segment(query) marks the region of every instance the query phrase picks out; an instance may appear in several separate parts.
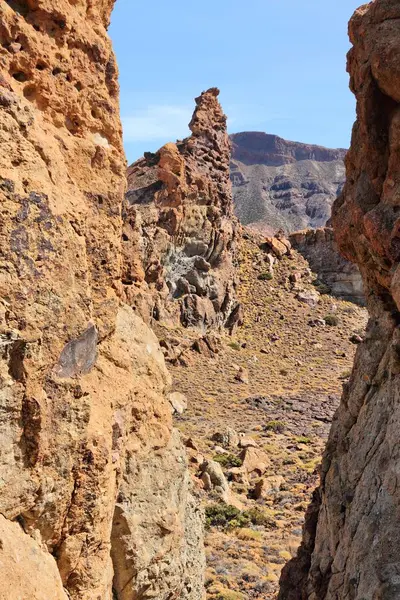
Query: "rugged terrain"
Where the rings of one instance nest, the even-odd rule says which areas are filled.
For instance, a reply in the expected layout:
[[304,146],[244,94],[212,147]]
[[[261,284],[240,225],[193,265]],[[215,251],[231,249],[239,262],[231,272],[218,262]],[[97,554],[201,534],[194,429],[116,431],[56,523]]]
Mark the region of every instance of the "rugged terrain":
[[287,141],[277,136],[259,132],[244,132],[231,135],[232,147],[231,176],[235,208],[235,213],[242,223],[269,234],[281,228],[287,233],[299,230],[324,226],[330,217],[332,204],[342,189],[345,179],[344,159],[346,151],[342,149],[329,149],[318,146]]
[[[241,242],[233,215],[229,179],[229,147],[225,119],[214,88],[198,97],[191,137],[145,157],[129,170],[129,192],[124,203],[126,173],[119,116],[117,69],[106,31],[113,1],[59,0],[0,1],[0,192],[1,212],[0,315],[0,598],[99,600],[202,600],[204,566],[201,500],[206,512],[207,595],[215,600],[269,599],[276,595],[280,570],[299,544],[305,510],[318,477],[320,456],[343,384],[345,392],[334,420],[320,472],[321,484],[308,511],[301,549],[282,571],[280,596],[285,600],[394,599],[398,597],[400,539],[397,484],[399,409],[399,289],[398,192],[400,9],[395,0],[379,0],[358,10],[349,27],[354,48],[349,57],[350,82],[358,100],[358,118],[347,160],[347,185],[332,214],[337,242],[346,257],[360,264],[371,318],[364,336],[366,310],[329,296],[307,264],[280,233],[265,239],[246,232]],[[276,209],[283,210],[295,229],[327,218],[331,200],[343,183],[343,152],[300,145],[262,134],[258,142],[240,136],[234,140],[239,188],[251,190],[253,159],[273,194],[263,206],[270,225],[277,230]],[[357,344],[356,366],[349,380],[350,367]],[[172,426],[172,410],[181,434]]]
[[328,289],[331,294],[346,300],[352,301],[361,305],[365,305],[365,300],[361,273],[355,264],[345,259],[338,249],[335,239],[333,229],[328,227],[311,229],[295,232],[289,236],[290,241],[295,248],[305,257],[313,271],[317,273],[320,280]]
[[119,115],[117,68],[106,30],[114,0],[0,1],[0,192],[1,214],[0,305],[0,514],[0,598],[102,600],[144,598],[200,600],[203,594],[203,555],[201,515],[192,494],[184,448],[173,426],[168,394],[171,382],[155,335],[123,300],[122,269],[122,206],[126,182],[126,168]]
[[400,308],[399,219],[400,76],[399,67],[400,45],[400,7],[397,0],[376,0],[357,9],[350,23],[350,38],[353,45],[348,57],[351,88],[357,98],[357,120],[354,127],[351,147],[346,160],[347,180],[343,193],[334,206],[332,218],[338,244],[345,256],[358,264],[362,274],[370,317],[364,342],[358,348],[353,371],[344,391],[323,458],[320,487],[309,510],[302,546],[296,559],[283,570],[280,596],[281,600],[334,600],[346,598],[374,600],[394,600],[400,597],[399,569],[400,535],[398,479],[400,403],[399,312]]
[[[271,599],[276,597],[279,576],[283,565],[296,551],[300,540],[305,510],[317,481],[321,455],[343,385],[347,383],[357,342],[361,341],[366,320],[366,310],[318,292],[313,284],[315,278],[304,259],[295,251],[276,260],[271,270],[270,251],[266,249],[263,238],[246,232],[239,249],[239,271],[238,294],[244,310],[244,325],[232,336],[221,336],[213,354],[204,346],[186,353],[181,363],[170,367],[176,388],[188,398],[188,410],[176,419],[187,445],[193,473],[205,505],[208,525],[206,543],[208,564],[206,582],[208,598],[221,600]],[[212,461],[219,463],[229,483],[224,482]],[[204,470],[213,477],[211,490]]]
[[225,326],[231,327],[237,314],[238,304],[235,298],[235,277],[234,268],[235,248],[240,226],[233,215],[232,193],[229,177],[229,165],[231,149],[226,126],[226,118],[218,101],[219,89],[211,88],[196,99],[196,108],[189,126],[193,134],[181,142],[167,144],[154,154],[147,154],[128,168],[128,188],[124,210],[123,249],[124,254],[123,281],[125,299],[149,322],[196,327],[203,331]]

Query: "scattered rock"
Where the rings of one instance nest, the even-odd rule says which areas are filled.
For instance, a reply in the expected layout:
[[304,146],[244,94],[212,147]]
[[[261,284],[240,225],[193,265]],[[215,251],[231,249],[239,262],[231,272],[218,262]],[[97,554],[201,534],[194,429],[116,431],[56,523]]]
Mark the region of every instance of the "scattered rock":
[[185,395],[179,392],[173,392],[168,395],[168,399],[175,413],[180,415],[184,413],[184,412],[187,408],[187,399]]
[[216,454],[228,454],[228,450],[225,449],[221,446],[215,446],[214,450]]
[[320,300],[320,296],[316,291],[312,291],[312,290],[307,291],[303,290],[305,291],[299,291],[296,295],[296,299],[301,302],[313,308],[316,307]]
[[201,481],[202,479],[204,489],[207,491],[211,491],[211,490],[213,487],[210,475],[208,472],[203,472],[201,476]]
[[279,475],[260,479],[256,484],[254,490],[254,499],[264,499],[268,497],[272,492],[278,492],[284,482],[284,478]]
[[320,318],[315,318],[317,319],[312,319],[308,321],[308,325],[311,327],[325,327],[326,325],[326,323],[324,319]]
[[233,429],[227,426],[224,430],[214,433],[211,440],[217,442],[226,448],[236,448],[239,443],[239,436],[237,432]]
[[242,467],[248,474],[257,473],[262,476],[270,464],[270,460],[267,454],[263,451],[258,448],[248,447],[243,449],[240,455],[242,462]]
[[359,344],[363,342],[363,338],[359,335],[358,334],[354,334],[352,335],[351,335],[349,339],[350,339],[351,343],[355,344]]
[[185,446],[188,448],[198,451],[199,449],[198,445],[197,444],[192,438],[188,438],[185,442]]
[[252,438],[246,437],[241,437],[239,443],[239,447],[242,448],[254,447],[258,447],[258,445],[256,441]]
[[236,375],[235,376],[235,380],[236,380],[242,383],[247,384],[249,383],[249,374],[247,369],[243,367],[240,367],[240,368]]
[[289,281],[294,284],[298,283],[302,278],[302,274],[299,272],[294,272],[289,275]]
[[245,486],[249,486],[249,480],[247,474],[247,472],[242,468],[244,467],[234,467],[230,469],[227,473],[229,480],[234,482]]

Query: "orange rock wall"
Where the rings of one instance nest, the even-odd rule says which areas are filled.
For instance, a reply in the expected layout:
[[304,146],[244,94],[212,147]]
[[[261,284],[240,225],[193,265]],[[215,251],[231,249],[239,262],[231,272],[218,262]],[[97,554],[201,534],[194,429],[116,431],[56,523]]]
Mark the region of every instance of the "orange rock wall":
[[[202,519],[192,495],[184,450],[172,427],[170,407],[165,395],[171,383],[155,336],[122,300],[121,210],[125,186],[125,164],[119,115],[117,67],[106,30],[114,1],[73,0],[0,0],[0,310],[0,512],[7,520],[0,535],[0,563],[8,564],[8,521],[18,530],[18,547],[28,549],[20,554],[23,569],[0,581],[0,596],[5,598],[12,588],[33,600],[49,599],[47,589],[54,583],[54,597],[69,597],[78,600],[152,598],[202,598]],[[34,544],[44,560],[34,560],[28,550]],[[35,587],[33,577],[44,583]]]

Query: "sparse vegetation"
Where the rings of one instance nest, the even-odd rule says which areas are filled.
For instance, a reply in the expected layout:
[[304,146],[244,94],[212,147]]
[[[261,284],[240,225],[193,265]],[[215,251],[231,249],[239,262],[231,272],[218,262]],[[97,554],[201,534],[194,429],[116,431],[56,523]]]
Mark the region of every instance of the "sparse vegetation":
[[206,507],[206,525],[209,527],[217,527],[233,529],[247,527],[251,525],[272,528],[276,526],[273,518],[258,508],[250,508],[252,509],[242,511],[233,506],[220,503],[215,503]]
[[[257,271],[252,265],[257,263],[258,249],[248,240],[241,248],[238,297],[244,308],[244,325],[234,337],[224,336],[221,351],[212,360],[197,353],[189,357],[187,366],[171,368],[178,389],[190,398],[188,410],[177,423],[186,438],[192,438],[199,448],[189,451],[195,460],[200,456],[216,459],[225,471],[239,464],[237,442],[222,444],[226,452],[215,450],[215,443],[210,441],[213,434],[228,427],[237,433],[254,439],[259,446],[249,452],[257,462],[257,451],[265,452],[268,458],[266,472],[249,474],[244,470],[226,477],[238,508],[223,504],[214,490],[202,492],[207,520],[206,549],[208,557],[207,579],[207,597],[211,600],[232,599],[247,600],[272,600],[276,595],[280,571],[286,560],[295,553],[300,541],[303,519],[313,488],[317,484],[322,452],[329,427],[328,419],[335,409],[341,386],[341,373],[347,379],[356,347],[351,342],[349,332],[359,331],[362,336],[366,311],[356,306],[347,311],[348,303],[324,295],[314,308],[300,306],[287,282],[291,272],[305,272],[307,265],[295,252],[291,261],[277,261],[274,265],[274,277],[271,284],[258,280],[258,275],[267,270],[266,266]],[[340,321],[336,327],[308,327],[311,311],[313,318],[321,320],[332,312]],[[237,384],[235,377],[238,365],[248,368],[250,391]],[[265,484],[259,487],[260,498],[255,493],[255,487],[262,478]],[[198,462],[192,462],[193,474],[199,474]]]
[[206,526],[223,527],[223,528],[230,527],[246,527],[251,523],[249,516],[233,506],[229,505],[216,503],[207,506],[205,511],[206,515]]
[[233,454],[229,453],[227,454],[218,454],[214,456],[214,461],[218,462],[223,468],[227,468],[240,467],[242,464],[242,460],[237,456]]
[[332,314],[329,314],[324,317],[324,319],[325,323],[330,326],[338,326],[339,324],[339,319],[336,315]]
[[269,281],[273,279],[273,276],[271,272],[265,272],[258,275],[258,280],[263,281]]
[[311,438],[304,436],[299,436],[297,437],[296,438],[296,442],[299,443],[306,444],[310,444],[312,442]]
[[240,344],[237,342],[236,342],[233,341],[228,343],[228,346],[237,351],[239,351],[241,348]]
[[276,433],[284,433],[284,432],[286,428],[286,423],[282,421],[277,420],[273,420],[268,422],[265,426],[265,430],[268,431],[272,431]]

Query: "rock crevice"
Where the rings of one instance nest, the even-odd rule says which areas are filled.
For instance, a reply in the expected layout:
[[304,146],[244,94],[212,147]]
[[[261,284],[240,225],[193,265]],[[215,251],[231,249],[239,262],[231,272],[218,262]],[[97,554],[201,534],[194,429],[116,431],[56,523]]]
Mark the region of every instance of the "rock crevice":
[[351,148],[346,158],[347,180],[343,193],[334,206],[332,220],[338,245],[345,257],[357,263],[361,271],[370,318],[365,338],[358,348],[353,371],[334,420],[323,461],[318,498],[306,522],[302,547],[297,558],[285,567],[282,574],[280,599],[285,600],[394,599],[400,596],[399,576],[400,530],[397,468],[399,460],[398,432],[400,417],[399,392],[400,356],[398,351],[400,302],[399,283],[399,154],[400,136],[399,121],[400,81],[398,63],[400,52],[400,8],[396,0],[376,0],[357,10],[350,23],[349,32],[353,47],[348,56],[351,87],[357,98],[357,120],[354,127]]

